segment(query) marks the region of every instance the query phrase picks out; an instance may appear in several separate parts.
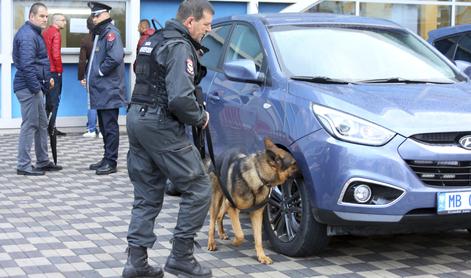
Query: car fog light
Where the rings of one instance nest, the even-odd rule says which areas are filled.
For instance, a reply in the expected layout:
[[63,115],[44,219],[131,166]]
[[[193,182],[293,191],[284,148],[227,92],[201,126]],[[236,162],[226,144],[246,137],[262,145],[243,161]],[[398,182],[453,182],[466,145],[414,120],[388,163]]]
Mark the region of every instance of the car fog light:
[[359,203],[365,203],[369,201],[371,197],[371,192],[372,194],[371,188],[367,185],[363,184],[359,184],[361,185],[356,186],[354,190],[354,194],[353,195],[355,200]]

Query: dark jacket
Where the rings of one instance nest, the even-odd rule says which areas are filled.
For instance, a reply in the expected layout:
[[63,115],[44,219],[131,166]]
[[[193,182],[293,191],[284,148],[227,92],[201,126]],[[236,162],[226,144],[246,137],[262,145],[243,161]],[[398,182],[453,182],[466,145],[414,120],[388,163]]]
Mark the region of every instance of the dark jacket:
[[207,116],[204,110],[198,103],[195,96],[195,86],[200,82],[199,74],[200,64],[197,49],[201,45],[191,39],[187,29],[178,21],[173,19],[166,22],[165,29],[169,31],[173,30],[182,34],[185,39],[179,39],[169,40],[168,43],[158,50],[156,54],[156,61],[167,69],[166,78],[166,91],[168,98],[168,111],[172,114],[183,124],[198,126],[202,126],[206,121]]
[[59,29],[53,25],[51,25],[45,30],[42,35],[44,39],[48,53],[50,61],[50,71],[56,73],[62,73],[63,71],[62,61],[61,54],[61,34]]
[[[192,40],[186,28],[176,20],[171,20],[166,23],[164,30],[160,30],[146,41],[139,51],[136,72],[136,83],[133,94],[132,103],[148,106],[139,102],[135,96],[139,95],[144,96],[148,94],[138,90],[148,90],[152,93],[151,97],[159,101],[164,100],[164,105],[158,105],[163,112],[158,114],[155,125],[156,137],[159,141],[157,148],[164,150],[175,150],[189,145],[189,139],[185,132],[185,125],[202,126],[207,121],[207,116],[203,107],[198,104],[195,95],[195,88],[201,78],[201,69],[197,52],[201,46],[196,42]],[[128,117],[135,117],[136,110],[130,109]],[[157,76],[147,82],[146,78],[152,78],[153,75]],[[149,85],[156,90],[149,89]]]
[[50,71],[50,66],[46,48],[43,38],[41,35],[41,28],[32,24],[28,20],[18,31],[14,37],[13,46],[13,61],[17,70],[14,79],[14,91],[18,91],[27,88],[34,94],[38,93],[41,89],[45,92],[49,87],[49,81],[51,76]]
[[87,88],[90,95],[90,107],[93,109],[112,109],[122,107],[125,103],[124,65],[124,53],[122,41],[118,30],[111,22],[111,18],[100,23],[95,27],[94,32],[96,43],[93,48],[89,63],[90,63],[87,74]]
[[88,64],[92,50],[93,46],[93,34],[89,33],[81,39],[80,47],[80,51],[78,67],[78,79],[79,81],[84,80],[86,76],[85,75]]

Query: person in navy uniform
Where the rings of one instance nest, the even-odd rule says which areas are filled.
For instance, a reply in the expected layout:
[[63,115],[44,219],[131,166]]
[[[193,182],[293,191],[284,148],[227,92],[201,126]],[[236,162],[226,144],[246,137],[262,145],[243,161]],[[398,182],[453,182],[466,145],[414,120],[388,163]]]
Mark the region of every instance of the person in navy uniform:
[[159,30],[145,42],[139,50],[136,66],[136,82],[127,116],[127,128],[130,145],[127,164],[129,176],[134,188],[134,200],[127,237],[128,245],[128,258],[123,271],[123,277],[163,277],[162,268],[150,266],[147,260],[147,249],[152,247],[157,239],[154,233],[154,223],[162,207],[166,182],[168,178],[181,195],[180,207],[173,235],[172,249],[165,265],[165,271],[177,275],[192,277],[211,277],[211,270],[198,262],[193,254],[196,234],[201,228],[209,209],[211,186],[199,152],[185,132],[185,125],[206,128],[210,116],[196,100],[195,90],[205,73],[204,67],[200,64],[199,55],[205,49],[200,43],[205,34],[211,31],[211,23],[214,12],[212,5],[206,0],[185,0],[180,5],[175,19],[167,21],[164,29]]
[[118,123],[119,107],[125,106],[124,64],[124,51],[120,33],[116,27],[112,24],[112,20],[110,14],[111,7],[98,2],[90,1],[87,6],[91,9],[92,20],[95,26],[93,31],[94,39],[93,46],[86,77],[86,85],[90,98],[90,108],[97,110],[100,131],[102,132],[104,145],[104,156],[101,161],[89,166],[89,170],[95,170],[97,175],[105,175],[117,172],[117,164],[119,141],[119,127]]

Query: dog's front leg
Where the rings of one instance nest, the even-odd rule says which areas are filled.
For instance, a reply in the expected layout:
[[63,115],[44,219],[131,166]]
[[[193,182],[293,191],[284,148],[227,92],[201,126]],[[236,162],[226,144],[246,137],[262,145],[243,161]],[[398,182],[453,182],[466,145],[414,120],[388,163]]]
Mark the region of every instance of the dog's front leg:
[[222,203],[222,197],[221,193],[213,187],[213,191],[211,203],[210,208],[210,219],[209,223],[208,240],[208,249],[209,251],[213,251],[217,250],[217,247],[215,239],[215,231],[216,219],[218,216]]
[[272,259],[265,255],[265,253],[262,244],[262,227],[263,215],[264,209],[262,208],[257,210],[250,213],[250,216],[253,232],[255,244],[255,248],[256,250],[258,261],[263,264],[272,264]]
[[231,222],[235,236],[233,243],[234,246],[238,246],[242,244],[244,240],[244,235],[243,231],[241,227],[239,216],[239,210],[231,207],[229,206],[227,211],[229,216],[231,220]]

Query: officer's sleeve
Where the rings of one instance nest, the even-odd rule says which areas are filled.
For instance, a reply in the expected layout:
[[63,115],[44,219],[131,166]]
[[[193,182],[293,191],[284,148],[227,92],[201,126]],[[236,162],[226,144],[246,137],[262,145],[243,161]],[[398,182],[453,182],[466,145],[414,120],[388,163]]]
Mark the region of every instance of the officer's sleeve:
[[116,32],[111,30],[106,35],[104,39],[106,40],[106,51],[105,58],[103,62],[99,68],[99,74],[102,76],[106,76],[117,67],[124,62],[124,52],[122,42],[120,36]]
[[180,42],[168,46],[168,54],[166,64],[167,73],[166,78],[166,85],[168,97],[168,105],[169,111],[183,123],[190,125],[202,126],[206,121],[206,114],[204,110],[197,102],[194,93],[195,88],[194,81],[196,66],[196,60],[189,46],[184,43]]

